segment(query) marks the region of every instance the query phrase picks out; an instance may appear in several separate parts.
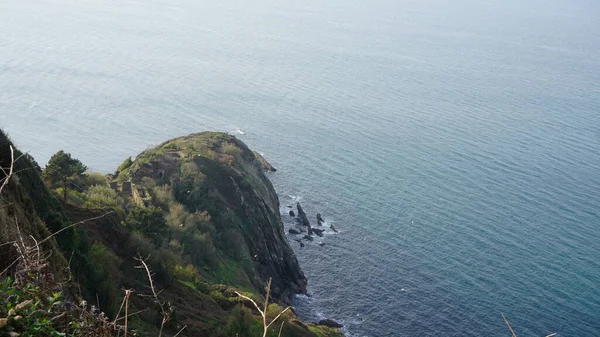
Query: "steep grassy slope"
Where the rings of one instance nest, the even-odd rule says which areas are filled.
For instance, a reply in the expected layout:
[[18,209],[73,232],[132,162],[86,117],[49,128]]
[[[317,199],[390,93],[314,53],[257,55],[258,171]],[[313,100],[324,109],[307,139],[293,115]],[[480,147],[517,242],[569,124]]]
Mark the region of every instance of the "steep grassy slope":
[[[290,247],[285,238],[279,212],[279,203],[276,193],[263,171],[263,166],[251,150],[235,137],[221,133],[205,132],[171,140],[139,155],[129,168],[119,174],[121,180],[131,179],[133,183],[145,189],[145,193],[151,196],[150,202],[170,213],[174,245],[180,244],[182,253],[190,256],[190,261],[210,265],[218,271],[213,274],[215,281],[261,289],[268,278],[273,278],[272,291],[276,298],[288,303],[291,294],[305,292],[306,280]],[[198,245],[211,245],[203,254],[191,252]],[[227,269],[235,269],[242,272],[236,273]],[[201,237],[208,234],[210,240]]]
[[[125,184],[111,184],[120,194],[107,206],[92,203],[89,191],[71,191],[77,197],[62,205],[40,179],[40,169],[31,158],[23,157],[16,162],[16,174],[0,196],[0,271],[4,270],[18,255],[11,243],[19,238],[19,234],[39,241],[62,229],[68,228],[54,238],[44,243],[42,251],[48,253],[48,272],[38,274],[53,276],[43,281],[54,291],[61,290],[67,300],[76,303],[82,298],[97,305],[112,319],[118,314],[125,288],[134,292],[129,301],[129,313],[136,313],[129,318],[128,329],[137,331],[139,336],[157,336],[161,322],[160,308],[151,297],[147,275],[135,258],[141,255],[152,269],[154,282],[162,303],[173,309],[163,335],[172,336],[186,326],[180,336],[262,336],[262,326],[252,305],[234,293],[239,291],[261,303],[266,279],[273,278],[272,290],[274,303],[269,306],[268,316],[272,318],[282,311],[292,294],[305,292],[306,280],[284,236],[277,197],[269,181],[263,172],[264,163],[240,141],[231,136],[218,133],[201,133],[171,140],[141,154],[133,161],[125,161],[114,178]],[[300,322],[292,312],[282,315],[283,328],[281,336],[341,336],[337,330]],[[5,167],[10,163],[9,140],[0,132],[0,166]],[[96,177],[97,190],[111,190],[108,181]],[[75,324],[82,311],[70,312],[65,305],[66,317],[74,317]],[[0,292],[24,291],[5,286],[0,286]],[[10,267],[5,274],[13,277],[19,273]],[[73,228],[67,226],[80,221],[86,222]],[[88,197],[84,204],[73,200]],[[7,328],[0,325],[0,335]],[[278,331],[272,331],[268,336],[276,336]],[[69,333],[84,330],[72,328]],[[113,333],[105,329],[106,337]]]

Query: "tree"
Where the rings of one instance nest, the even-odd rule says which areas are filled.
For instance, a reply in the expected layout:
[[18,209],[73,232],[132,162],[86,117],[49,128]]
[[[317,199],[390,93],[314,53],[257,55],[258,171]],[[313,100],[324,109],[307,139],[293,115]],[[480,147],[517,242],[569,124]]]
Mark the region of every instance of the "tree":
[[52,185],[62,185],[63,191],[63,197],[66,202],[67,199],[68,181],[74,177],[78,177],[83,175],[87,171],[87,167],[81,163],[78,159],[73,158],[70,154],[61,150],[52,156],[43,172],[43,177],[51,182]]

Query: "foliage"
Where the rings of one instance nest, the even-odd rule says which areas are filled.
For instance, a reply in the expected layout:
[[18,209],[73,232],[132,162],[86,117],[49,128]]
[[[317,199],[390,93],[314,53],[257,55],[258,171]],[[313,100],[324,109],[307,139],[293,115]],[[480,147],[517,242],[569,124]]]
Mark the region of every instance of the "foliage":
[[[226,323],[224,331],[227,336],[250,337],[260,336],[260,330],[262,327],[260,323],[251,313],[248,309],[242,306],[238,305],[231,312]],[[258,333],[256,333],[257,327],[259,328]]]
[[133,162],[132,158],[131,156],[124,160],[125,161],[121,164],[120,164],[115,173],[115,175],[119,175],[120,173],[125,171],[127,169],[132,166]]
[[185,266],[180,265],[176,265],[174,271],[174,276],[179,280],[186,282],[191,282],[192,284],[196,284],[200,282],[200,275],[194,266],[190,264],[189,264]]
[[106,176],[100,173],[96,172],[90,172],[85,176],[84,181],[86,186],[88,187],[97,186],[95,185],[104,186],[108,186],[108,181]]
[[[6,278],[0,285],[0,334],[15,335],[24,337],[45,336],[50,336],[54,337],[63,336],[75,336],[77,322],[69,322],[67,326],[72,332],[68,334],[57,330],[58,323],[56,317],[60,318],[60,314],[65,311],[60,292],[54,292],[49,297],[41,296],[39,288],[29,284],[22,287],[15,286],[12,279]],[[60,322],[64,324],[64,319]]]
[[86,207],[93,207],[91,208],[100,207],[116,207],[121,203],[117,194],[113,189],[108,186],[94,185],[89,188],[86,192],[87,198]]
[[241,151],[234,143],[226,142],[225,141],[222,145],[221,151],[226,154],[231,155],[233,156]]
[[101,243],[94,243],[88,255],[90,263],[94,266],[91,278],[96,287],[100,307],[104,308],[108,315],[114,315],[118,309],[120,293],[120,272],[119,268],[120,262],[119,258],[109,251]]
[[43,172],[43,177],[49,181],[54,186],[59,186],[64,188],[64,200],[68,199],[67,198],[68,180],[73,178],[81,176],[87,171],[87,167],[81,163],[78,159],[73,158],[70,154],[61,150],[52,156]]
[[161,246],[164,240],[170,238],[170,231],[163,216],[163,212],[160,208],[154,207],[146,207],[134,206],[128,213],[124,222],[125,226],[130,229],[138,231],[142,233],[147,237],[151,239],[155,246]]

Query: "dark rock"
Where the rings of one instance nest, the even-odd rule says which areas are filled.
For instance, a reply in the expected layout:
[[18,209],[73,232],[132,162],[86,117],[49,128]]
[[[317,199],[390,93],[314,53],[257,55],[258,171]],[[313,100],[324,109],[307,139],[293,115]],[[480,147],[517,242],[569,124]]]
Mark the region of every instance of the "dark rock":
[[305,235],[303,238],[309,241],[313,241],[315,239],[310,235]]
[[300,243],[299,241],[300,247],[305,247],[305,244],[304,243],[300,241]]
[[339,232],[333,224],[331,226],[330,224],[330,229],[334,231],[335,233],[339,233]]
[[297,235],[302,233],[301,231],[295,228],[290,228],[289,230],[288,228],[288,232],[291,234],[293,234]]
[[291,217],[295,217],[295,214],[293,210],[291,210],[290,209],[289,214]]
[[321,223],[324,222],[325,222],[320,213],[317,213],[317,220],[321,222]]
[[318,236],[321,237],[323,237],[323,232],[325,231],[324,229],[312,228],[312,232]]
[[265,171],[268,171],[273,172],[277,171],[262,155],[255,151],[253,151],[253,153],[256,158]]
[[297,205],[298,215],[299,220],[300,218],[300,222],[302,225],[310,228],[311,226],[307,216],[302,207],[300,203],[298,201]]
[[318,244],[319,246],[323,246],[326,244],[323,242],[319,242]]
[[319,325],[326,326],[332,328],[336,328],[338,329],[343,327],[343,325],[333,320],[329,319],[324,319],[326,320],[322,320],[317,323]]
[[322,226],[323,224],[324,223],[320,220],[317,220],[317,224],[318,226]]
[[287,205],[287,208],[293,208],[293,206],[291,205]]

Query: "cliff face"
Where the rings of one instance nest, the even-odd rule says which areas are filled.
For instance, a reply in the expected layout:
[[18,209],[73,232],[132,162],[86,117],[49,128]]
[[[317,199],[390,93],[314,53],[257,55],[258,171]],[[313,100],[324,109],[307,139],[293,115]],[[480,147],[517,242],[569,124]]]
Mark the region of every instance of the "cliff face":
[[[17,277],[22,265],[8,266],[20,256],[13,243],[24,237],[28,247],[60,231],[41,246],[43,269],[35,269],[35,275],[44,275],[42,288],[34,281],[41,293],[31,295],[45,298],[61,290],[67,301],[77,303],[81,299],[97,304],[109,319],[114,319],[123,300],[123,289],[133,289],[140,295],[129,298],[129,309],[137,314],[130,321],[129,329],[143,336],[157,335],[160,327],[160,311],[148,292],[148,279],[135,257],[142,256],[152,269],[154,285],[160,290],[160,299],[175,310],[164,327],[164,335],[221,337],[262,335],[262,322],[251,304],[236,294],[240,291],[260,303],[266,279],[272,278],[271,297],[269,315],[280,313],[293,294],[306,292],[306,280],[284,235],[277,196],[264,171],[273,169],[263,158],[234,137],[226,134],[206,132],[173,139],[142,153],[133,161],[127,159],[110,180],[84,180],[81,190],[71,189],[68,200],[60,202],[40,178],[41,170],[32,158],[24,155],[15,164],[15,173],[0,195],[0,272],[5,270],[4,276]],[[293,313],[288,312],[279,319],[286,322],[280,334],[284,337],[342,336],[338,330],[299,321]],[[0,166],[4,168],[11,163],[8,138],[0,130]],[[109,206],[91,203],[91,186],[113,196]],[[0,327],[0,333],[22,329],[18,320]],[[81,314],[86,308],[68,309],[64,314],[71,317],[89,317]],[[107,321],[77,322],[93,330]],[[19,291],[22,282],[13,284],[8,291]],[[0,297],[0,307],[6,307],[7,296]],[[8,313],[0,310],[0,322]],[[0,278],[0,295],[5,291]],[[63,323],[56,330],[62,331]]]
[[[118,174],[121,180],[131,180],[139,194],[146,195],[149,203],[173,210],[174,203],[183,205],[187,214],[209,214],[211,229],[201,231],[210,233],[216,252],[216,261],[213,265],[237,264],[244,273],[232,281],[243,285],[247,282],[255,289],[262,290],[267,279],[272,277],[272,290],[274,297],[288,303],[292,294],[306,292],[306,281],[295,256],[285,237],[279,211],[279,201],[271,183],[264,173],[264,159],[252,152],[244,143],[232,136],[220,133],[204,132],[174,139],[141,153],[129,168]],[[160,191],[165,191],[170,200],[161,200]],[[191,225],[183,221],[180,225],[184,230]]]

